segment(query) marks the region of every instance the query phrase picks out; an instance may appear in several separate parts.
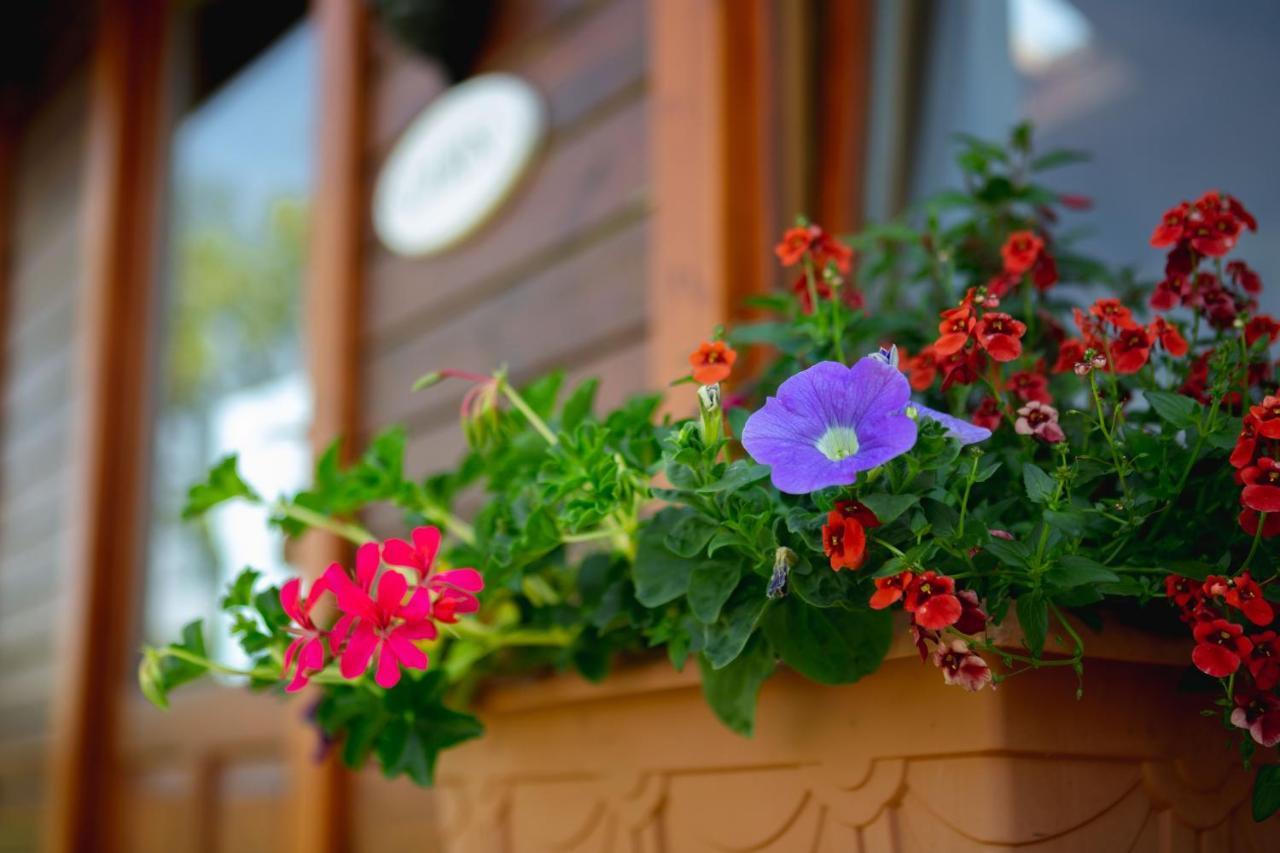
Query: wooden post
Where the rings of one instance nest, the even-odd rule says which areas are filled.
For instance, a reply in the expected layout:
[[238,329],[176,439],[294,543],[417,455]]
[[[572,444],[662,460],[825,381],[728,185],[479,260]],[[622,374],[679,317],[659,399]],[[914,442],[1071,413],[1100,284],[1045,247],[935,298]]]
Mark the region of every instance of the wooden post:
[[865,186],[864,177],[871,104],[871,53],[873,46],[873,0],[829,0],[825,5],[825,18],[820,29],[821,36],[819,81],[817,206],[814,215],[819,223],[836,234],[846,234],[861,228]]
[[[358,381],[363,237],[366,219],[363,164],[366,123],[366,24],[363,4],[348,0],[312,0],[312,17],[319,36],[318,145],[308,257],[308,278],[306,290],[308,361],[314,404],[311,441],[317,455],[335,439],[344,438],[343,455],[350,456],[360,426]],[[310,726],[297,725],[290,743],[291,794],[295,801],[290,811],[290,844],[299,853],[340,853],[350,848],[349,778],[334,755],[322,763],[316,763],[316,733]],[[302,541],[299,562],[318,575],[329,562],[350,559],[350,549],[335,536],[313,531]]]
[[119,726],[134,626],[132,622],[135,582],[142,559],[141,515],[146,488],[147,346],[150,326],[154,229],[161,168],[161,109],[168,7],[166,0],[102,0],[94,49],[86,183],[85,275],[79,321],[78,385],[83,391],[74,448],[76,454],[72,535],[64,591],[66,609],[60,621],[59,675],[51,722],[51,774],[46,843],[50,851],[110,851],[118,845]]

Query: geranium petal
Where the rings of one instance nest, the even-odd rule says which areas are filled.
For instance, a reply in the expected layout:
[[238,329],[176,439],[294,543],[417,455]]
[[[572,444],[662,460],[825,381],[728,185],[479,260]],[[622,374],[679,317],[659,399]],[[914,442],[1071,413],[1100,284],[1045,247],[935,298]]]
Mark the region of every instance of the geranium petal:
[[441,534],[439,529],[433,526],[423,526],[415,528],[412,532],[412,538],[423,571],[429,571],[437,555],[441,540]]
[[364,543],[357,549],[355,562],[356,568],[356,580],[360,587],[366,591],[370,590],[380,562],[379,549],[377,543]]
[[425,619],[417,622],[405,622],[396,629],[397,635],[410,640],[434,639],[439,635],[436,626],[430,621]]
[[367,670],[370,661],[378,645],[378,638],[371,626],[366,623],[360,623],[350,637],[340,661],[340,671],[343,677],[349,679],[357,678]]
[[300,588],[301,582],[299,578],[292,578],[280,587],[279,600],[282,608],[293,621],[300,623],[303,617],[299,606]]
[[481,574],[473,568],[461,568],[439,572],[432,579],[433,586],[437,583],[444,584],[472,592],[477,592],[483,590],[484,584]]
[[393,570],[388,570],[383,574],[378,582],[377,597],[378,606],[385,612],[392,613],[399,609],[407,590],[407,582],[403,574]]
[[420,568],[414,548],[406,541],[399,539],[388,539],[383,545],[383,558],[390,565],[412,568]]
[[385,689],[389,689],[395,686],[400,679],[401,675],[399,662],[389,642],[384,642],[381,647],[376,669],[375,680],[377,684]]
[[428,665],[428,656],[408,638],[404,637],[401,632],[397,630],[388,637],[388,644],[401,664],[405,667],[424,671]]
[[414,590],[407,604],[401,607],[398,614],[400,618],[410,622],[415,622],[427,617],[431,609],[431,594],[427,588],[419,587]]

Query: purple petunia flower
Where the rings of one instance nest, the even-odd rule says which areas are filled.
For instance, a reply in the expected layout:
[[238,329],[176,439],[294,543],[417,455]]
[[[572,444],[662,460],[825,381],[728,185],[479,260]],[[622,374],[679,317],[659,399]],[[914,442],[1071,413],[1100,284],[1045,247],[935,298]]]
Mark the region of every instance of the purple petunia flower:
[[787,379],[761,409],[751,415],[742,433],[742,444],[756,462],[770,466],[773,485],[784,493],[805,494],[827,487],[854,483],[858,472],[874,468],[910,450],[916,442],[917,428],[913,415],[918,414],[940,421],[952,435],[965,443],[984,440],[991,432],[911,402],[908,380],[890,361],[891,353],[863,358],[851,368],[835,362],[822,362]]

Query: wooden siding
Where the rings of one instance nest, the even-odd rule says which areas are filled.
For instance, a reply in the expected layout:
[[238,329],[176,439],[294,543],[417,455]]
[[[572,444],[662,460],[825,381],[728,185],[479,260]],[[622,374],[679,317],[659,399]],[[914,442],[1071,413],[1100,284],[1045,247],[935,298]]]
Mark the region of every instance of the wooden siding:
[[[478,71],[510,71],[530,82],[545,97],[550,129],[547,143],[525,182],[494,220],[460,246],[435,257],[416,259],[393,256],[368,234],[362,348],[362,429],[367,433],[399,421],[410,429],[406,468],[418,477],[452,463],[465,448],[456,415],[464,386],[446,384],[416,395],[408,390],[417,376],[447,366],[485,372],[507,363],[516,382],[562,367],[572,380],[602,375],[601,405],[614,405],[648,385],[646,287],[651,236],[649,184],[648,4],[639,0],[527,0],[503,4]],[[400,132],[447,85],[431,65],[375,33],[373,42],[367,172],[371,182]],[[412,843],[416,849],[431,850],[435,800],[404,781],[387,782],[372,771],[357,778],[352,819],[355,850],[371,850]],[[379,515],[370,522],[393,524],[395,518]]]
[[30,850],[36,847],[44,803],[44,775],[53,684],[54,619],[64,590],[66,541],[72,520],[67,514],[70,478],[70,426],[78,408],[80,394],[71,377],[81,276],[81,203],[88,86],[83,74],[72,79],[23,129],[15,158],[6,303],[7,324],[2,333],[4,374],[0,402],[0,851]]

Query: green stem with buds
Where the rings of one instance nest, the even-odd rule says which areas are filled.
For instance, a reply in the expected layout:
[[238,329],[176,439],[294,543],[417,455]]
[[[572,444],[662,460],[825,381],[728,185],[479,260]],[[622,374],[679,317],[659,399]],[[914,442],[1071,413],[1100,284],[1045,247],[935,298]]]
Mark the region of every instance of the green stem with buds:
[[510,384],[505,377],[499,377],[498,381],[500,389],[510,402],[526,419],[533,428],[546,440],[549,445],[554,446],[558,445],[558,438],[545,422],[528,404],[523,398]]

